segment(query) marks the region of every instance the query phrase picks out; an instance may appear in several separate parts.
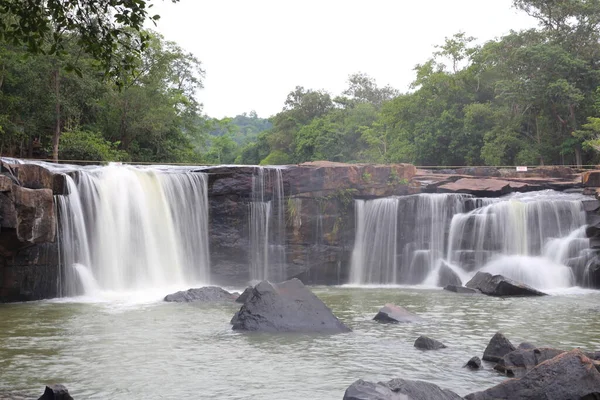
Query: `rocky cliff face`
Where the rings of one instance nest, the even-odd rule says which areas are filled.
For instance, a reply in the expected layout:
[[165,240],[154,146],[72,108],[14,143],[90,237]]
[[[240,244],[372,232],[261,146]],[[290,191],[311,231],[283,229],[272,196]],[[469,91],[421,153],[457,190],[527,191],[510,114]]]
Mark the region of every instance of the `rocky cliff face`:
[[57,175],[37,165],[12,165],[3,163],[0,178],[0,301],[22,301],[53,297],[57,295],[58,275],[58,249],[56,239],[56,230],[57,222],[52,194],[64,192],[64,180],[61,175]]

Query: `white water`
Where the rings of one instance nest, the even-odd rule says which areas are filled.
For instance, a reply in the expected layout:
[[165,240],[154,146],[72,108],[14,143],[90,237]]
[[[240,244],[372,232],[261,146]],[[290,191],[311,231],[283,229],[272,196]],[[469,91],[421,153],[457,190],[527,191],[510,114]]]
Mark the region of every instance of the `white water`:
[[281,281],[285,279],[285,216],[283,179],[281,168],[274,168],[256,167],[252,180],[252,200],[250,204],[249,222],[250,252],[250,265],[249,274],[250,280],[264,280]]
[[123,166],[108,166],[89,171],[80,169],[76,174],[77,184],[71,177],[67,177],[68,196],[57,196],[60,222],[59,235],[61,251],[62,281],[61,293],[66,296],[89,294],[79,275],[74,274],[73,265],[78,264],[88,266],[99,290],[121,292],[210,281],[210,266],[208,244],[208,208],[206,174],[180,170],[173,173],[149,168],[145,169]]
[[355,202],[357,227],[350,279],[350,284],[419,284],[427,286],[436,285],[442,260],[455,272],[464,284],[479,270],[502,275],[543,290],[558,289],[572,287],[582,276],[589,244],[585,234],[585,213],[581,204],[582,196],[546,191],[517,194],[498,199],[476,199],[466,195],[432,194],[405,197],[400,201],[413,202],[399,205],[403,212],[394,218],[392,210],[381,206],[385,204],[398,210],[398,198]]

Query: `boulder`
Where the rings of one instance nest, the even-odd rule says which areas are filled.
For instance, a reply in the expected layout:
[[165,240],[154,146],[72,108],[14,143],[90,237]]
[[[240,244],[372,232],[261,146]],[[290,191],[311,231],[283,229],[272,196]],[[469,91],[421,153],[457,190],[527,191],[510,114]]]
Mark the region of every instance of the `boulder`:
[[188,289],[187,291],[181,291],[165,296],[164,301],[169,302],[210,302],[231,301],[235,300],[236,296],[219,287],[213,286],[197,288]]
[[438,272],[438,283],[437,281],[438,286],[444,287],[448,285],[458,286],[462,286],[462,282],[458,275],[449,267],[447,263],[442,261],[441,265]]
[[584,187],[600,187],[600,171],[598,170],[595,170],[591,171],[587,171],[582,174],[582,183]]
[[510,379],[484,391],[473,393],[464,397],[468,400],[501,400],[505,399],[534,400],[544,399],[553,400],[567,400],[580,399],[591,400],[600,398],[600,374],[594,362],[579,350],[574,350],[559,355],[538,365],[521,378]]
[[246,301],[251,295],[253,288],[254,287],[247,287],[240,296],[239,295],[235,301],[235,302],[244,304]]
[[463,398],[449,390],[443,389],[434,384],[421,381],[415,381],[400,379],[394,379],[386,383],[381,382],[375,383],[362,380],[358,380],[348,387],[344,395],[343,400],[460,400]]
[[481,367],[481,360],[479,357],[475,356],[474,356],[463,366],[473,370],[482,368]]
[[421,337],[417,338],[414,344],[414,347],[419,349],[426,350],[435,350],[440,349],[448,347],[447,346],[443,344],[443,343],[425,336],[419,336]]
[[519,348],[505,355],[494,367],[494,369],[510,377],[520,377],[525,375],[530,370],[542,362],[549,360],[566,351],[549,348],[545,348],[523,349]]
[[272,284],[267,281],[262,281],[254,287],[251,294],[231,321],[233,330],[271,332],[301,332],[324,333],[337,333],[350,332],[351,330],[340,321],[322,301],[303,285],[297,278],[277,284]]
[[408,311],[402,307],[398,306],[389,303],[382,307],[373,319],[379,322],[384,323],[406,323],[419,322],[423,320],[422,318]]
[[67,388],[63,385],[59,384],[54,385],[46,386],[45,390],[42,396],[37,400],[73,400],[69,393]]
[[480,291],[476,289],[469,288],[458,285],[448,285],[444,287],[444,291],[445,290],[457,293],[466,294],[475,294],[480,293]]
[[492,296],[541,296],[547,295],[529,286],[512,280],[500,275],[493,275],[489,273],[479,271],[465,286],[469,288],[481,290],[480,291],[484,294]]
[[527,350],[531,349],[535,349],[536,347],[536,346],[530,343],[526,342],[522,342],[517,348],[518,349]]
[[515,348],[509,340],[501,333],[497,332],[491,339],[486,348],[482,357],[484,361],[499,362],[507,354],[515,350]]

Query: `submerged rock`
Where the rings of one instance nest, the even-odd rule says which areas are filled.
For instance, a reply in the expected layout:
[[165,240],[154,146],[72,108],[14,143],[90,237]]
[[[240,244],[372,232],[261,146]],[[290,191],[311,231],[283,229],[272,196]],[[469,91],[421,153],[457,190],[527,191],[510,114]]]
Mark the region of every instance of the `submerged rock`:
[[247,299],[251,296],[253,288],[254,287],[247,287],[242,293],[241,295],[236,298],[235,302],[240,303],[245,303]]
[[475,356],[471,358],[463,367],[466,367],[470,369],[480,369],[481,367],[481,360],[479,357]]
[[352,331],[343,324],[320,299],[304,286],[300,280],[293,279],[277,284],[272,284],[267,281],[263,281],[256,285],[244,304],[232,319],[233,330],[272,332],[303,332],[326,333],[339,333]]
[[167,302],[209,302],[228,301],[232,301],[236,299],[236,296],[219,287],[213,286],[208,286],[210,287],[194,288],[185,291],[181,291],[167,295],[163,300]]
[[541,296],[547,295],[527,285],[512,280],[500,275],[492,275],[492,274],[480,271],[465,285],[466,287],[480,290],[484,294],[492,296]]
[[414,344],[414,347],[424,350],[435,350],[444,348],[448,347],[441,342],[431,338],[424,336],[419,336],[421,337],[417,338]]
[[438,286],[444,287],[448,285],[451,285],[459,287],[462,286],[462,282],[460,278],[451,268],[447,263],[442,261],[438,274],[438,283],[437,281]]
[[381,382],[377,383],[362,380],[358,380],[348,387],[344,395],[343,400],[459,400],[463,398],[449,390],[443,389],[434,384],[421,381],[415,381],[400,379],[394,379],[386,383]]
[[521,378],[509,379],[487,390],[470,394],[464,397],[468,400],[510,400],[514,399],[525,400],[537,400],[541,399],[564,400],[582,399],[591,400],[600,398],[600,374],[594,362],[577,349],[560,355],[538,365]]
[[507,354],[515,350],[515,348],[509,340],[501,333],[497,332],[491,339],[486,348],[482,357],[484,361],[499,362]]
[[408,311],[402,307],[389,303],[382,307],[373,319],[379,322],[384,323],[406,323],[419,322],[423,320],[422,318]]
[[38,400],[73,400],[69,393],[67,388],[61,384],[56,384],[54,385],[46,386],[44,393]]
[[494,367],[494,369],[511,377],[520,377],[525,375],[529,371],[542,362],[549,360],[566,351],[549,348],[545,348],[523,349],[519,348],[505,355]]
[[517,349],[524,349],[522,350],[535,349],[536,347],[536,346],[528,342],[522,342],[518,347]]
[[473,294],[480,293],[480,291],[476,289],[469,288],[458,285],[448,285],[443,288],[443,289],[449,291],[457,293],[466,294]]

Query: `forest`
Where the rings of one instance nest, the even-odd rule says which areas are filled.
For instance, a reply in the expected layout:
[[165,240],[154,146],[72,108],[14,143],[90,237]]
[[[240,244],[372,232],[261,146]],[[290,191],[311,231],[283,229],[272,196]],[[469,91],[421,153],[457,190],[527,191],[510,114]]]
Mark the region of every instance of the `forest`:
[[[204,114],[195,94],[202,88],[205,73],[199,59],[157,33],[127,22],[142,34],[141,51],[130,51],[132,34],[106,48],[90,44],[85,31],[74,29],[61,31],[61,42],[23,40],[23,16],[10,8],[11,1],[1,0],[0,7],[0,73],[0,153],[4,156],[69,160],[213,164],[290,164],[317,160],[388,163],[407,162],[421,166],[524,165],[586,165],[600,162],[600,3],[596,0],[514,0],[514,7],[538,20],[538,28],[511,32],[505,36],[481,44],[462,31],[443,39],[429,59],[414,67],[414,81],[405,93],[389,86],[380,86],[367,73],[359,72],[348,77],[347,89],[336,95],[321,89],[295,87],[283,102],[281,113],[262,119],[254,112],[217,120]],[[114,59],[124,61],[114,69],[110,64]]]

